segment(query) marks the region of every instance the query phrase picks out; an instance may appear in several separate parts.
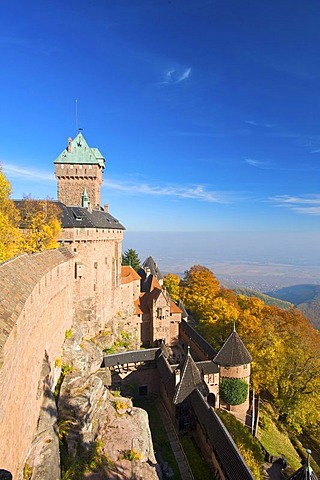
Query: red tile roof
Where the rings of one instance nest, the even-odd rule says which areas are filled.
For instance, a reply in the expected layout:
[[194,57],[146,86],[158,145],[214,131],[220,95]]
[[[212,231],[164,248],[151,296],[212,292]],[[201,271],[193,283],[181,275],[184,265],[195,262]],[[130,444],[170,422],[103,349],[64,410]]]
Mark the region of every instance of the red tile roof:
[[173,313],[180,313],[181,315],[182,311],[175,303],[171,298],[170,301],[170,312]]
[[122,266],[121,269],[121,283],[124,284],[130,283],[136,280],[139,280],[140,282],[140,277],[134,269],[130,266]]

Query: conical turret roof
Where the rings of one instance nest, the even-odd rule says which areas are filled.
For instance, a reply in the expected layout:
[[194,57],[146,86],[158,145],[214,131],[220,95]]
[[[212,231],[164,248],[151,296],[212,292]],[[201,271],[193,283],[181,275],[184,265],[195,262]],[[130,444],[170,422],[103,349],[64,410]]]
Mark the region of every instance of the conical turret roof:
[[247,364],[252,362],[252,358],[250,354],[239,336],[235,329],[233,331],[226,341],[217,354],[212,360],[217,364],[226,367],[237,366]]
[[173,400],[173,404],[178,404],[183,402],[195,389],[199,389],[201,391],[202,395],[206,396],[209,392],[208,388],[199,370],[190,353],[190,350],[188,346],[188,352],[181,366],[181,374],[180,381],[177,385]]
[[154,260],[150,255],[143,263],[141,267],[146,273],[149,273],[153,275],[159,280],[163,279],[163,276]]

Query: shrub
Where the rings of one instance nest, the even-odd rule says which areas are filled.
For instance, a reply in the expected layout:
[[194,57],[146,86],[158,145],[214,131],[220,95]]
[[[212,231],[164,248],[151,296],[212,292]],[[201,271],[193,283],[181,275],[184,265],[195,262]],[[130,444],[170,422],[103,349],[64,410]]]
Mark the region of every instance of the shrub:
[[111,392],[113,396],[118,398],[121,397],[121,391],[119,389],[115,389],[117,390],[111,391]]
[[122,457],[124,459],[131,461],[141,460],[142,459],[142,455],[141,453],[136,451],[133,449],[132,449],[125,452],[124,453]]
[[115,403],[115,407],[117,412],[121,411],[119,410],[124,410],[128,408],[128,403],[122,400],[117,400]]
[[247,395],[248,391],[248,387],[247,383],[239,379],[228,378],[224,378],[220,384],[219,391],[222,399],[227,403],[231,405],[239,405],[245,402]]
[[25,463],[23,470],[23,480],[30,480],[32,476],[33,471],[32,467],[27,464],[29,463]]
[[65,332],[65,339],[68,339],[72,337],[72,329],[67,329]]
[[61,358],[57,358],[55,361],[54,365],[56,368],[60,368],[62,364]]

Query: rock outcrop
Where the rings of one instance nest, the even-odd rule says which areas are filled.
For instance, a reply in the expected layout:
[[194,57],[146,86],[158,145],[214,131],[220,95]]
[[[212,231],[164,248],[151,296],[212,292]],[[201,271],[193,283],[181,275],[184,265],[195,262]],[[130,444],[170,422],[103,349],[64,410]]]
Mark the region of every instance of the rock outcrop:
[[78,327],[65,342],[61,366],[62,375],[57,409],[53,394],[49,390],[45,398],[38,424],[38,431],[26,463],[30,480],[61,480],[60,467],[59,444],[63,471],[68,472],[68,478],[87,478],[99,480],[106,479],[116,479],[147,478],[151,480],[162,478],[160,469],[155,459],[147,414],[144,410],[134,407],[131,400],[121,396],[116,392],[112,392],[107,388],[111,383],[110,372],[100,370],[103,353],[100,346],[106,342],[103,334],[90,340],[83,340],[82,330]]

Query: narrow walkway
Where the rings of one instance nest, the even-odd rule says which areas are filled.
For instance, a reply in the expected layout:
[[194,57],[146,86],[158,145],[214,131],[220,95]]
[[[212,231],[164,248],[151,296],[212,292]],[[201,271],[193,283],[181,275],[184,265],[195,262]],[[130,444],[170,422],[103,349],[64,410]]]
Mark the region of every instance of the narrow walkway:
[[271,463],[265,463],[264,466],[264,478],[270,480],[282,480],[285,478],[282,473],[282,468],[280,463],[278,459]]
[[155,402],[156,407],[161,417],[166,430],[167,435],[170,442],[171,447],[175,457],[183,480],[194,480],[192,472],[185,454],[178,437],[177,433],[170,417],[165,407],[159,397]]

